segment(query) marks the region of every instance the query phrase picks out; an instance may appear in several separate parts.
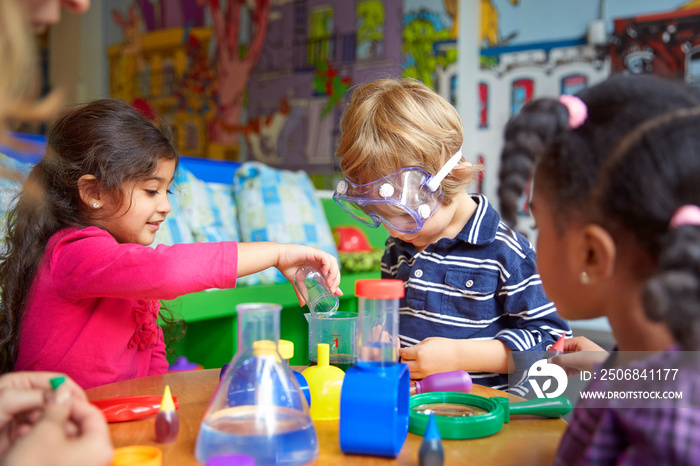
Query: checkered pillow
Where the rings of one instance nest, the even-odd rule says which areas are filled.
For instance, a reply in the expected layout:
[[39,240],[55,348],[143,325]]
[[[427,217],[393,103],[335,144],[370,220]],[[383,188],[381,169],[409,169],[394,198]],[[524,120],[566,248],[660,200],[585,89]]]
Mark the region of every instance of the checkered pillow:
[[180,165],[171,187],[173,194],[169,197],[172,209],[158,233],[154,245],[199,242],[236,241],[240,240],[237,221],[237,212],[231,185],[204,182],[196,177],[188,170]]
[[[238,213],[241,241],[269,241],[301,244],[316,247],[332,254],[338,256],[336,245],[320,201],[316,198],[314,186],[306,173],[302,171],[295,172],[273,168],[258,162],[246,162],[235,172],[233,186],[236,203],[240,208]],[[277,269],[271,268],[256,275],[260,283],[272,283],[286,280]]]

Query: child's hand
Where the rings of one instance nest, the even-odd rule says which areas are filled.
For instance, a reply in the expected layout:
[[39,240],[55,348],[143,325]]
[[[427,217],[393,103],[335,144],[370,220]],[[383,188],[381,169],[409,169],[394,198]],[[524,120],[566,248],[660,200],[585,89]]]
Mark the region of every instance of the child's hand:
[[[67,398],[62,401],[50,401],[45,405],[41,417],[33,427],[16,441],[3,460],[3,465],[47,464],[73,466],[105,466],[110,463],[113,453],[108,427],[101,412],[86,400]],[[78,428],[71,433],[66,428],[67,425],[74,425]]]
[[[45,404],[45,394],[51,390],[50,379],[63,374],[46,372],[20,371],[5,374],[0,377],[0,459],[9,450],[19,436],[26,434],[41,417]],[[64,382],[55,393],[65,398],[87,401],[87,397],[82,389],[71,379],[66,377]],[[76,429],[69,422],[66,426],[66,430]]]
[[[389,332],[385,330],[381,325],[374,325],[372,328],[369,339],[360,347],[360,357],[366,361],[381,361],[385,354],[383,354],[383,348],[373,345],[376,343],[387,343],[390,347],[392,344],[392,338]],[[395,349],[394,355],[399,354],[400,350],[400,342],[397,337],[394,343]]]
[[[308,264],[316,266],[326,278],[327,283],[330,291],[338,296],[342,296],[343,294],[339,287],[340,279],[340,271],[336,258],[332,255],[316,248],[293,244],[281,244],[275,266],[293,285],[295,274],[300,267]],[[299,300],[300,306],[305,304],[296,287],[295,291]]]
[[112,453],[112,447],[107,425],[101,412],[89,403],[84,392],[72,379],[65,377],[64,381],[56,390],[52,390],[50,379],[63,374],[44,372],[27,372],[11,372],[0,377],[0,457],[5,465],[18,464],[61,464],[72,465],[87,464],[96,465],[109,463]]
[[550,362],[558,365],[566,371],[568,377],[576,376],[582,372],[588,372],[592,371],[595,365],[603,363],[608,356],[607,351],[586,337],[578,336],[570,339],[566,339],[564,347],[565,354],[563,354],[550,358]]
[[421,379],[434,373],[438,373],[461,369],[460,362],[457,357],[458,353],[457,348],[459,344],[459,340],[437,337],[429,337],[414,346],[400,349],[399,353],[402,362],[406,363],[410,371],[411,379]]

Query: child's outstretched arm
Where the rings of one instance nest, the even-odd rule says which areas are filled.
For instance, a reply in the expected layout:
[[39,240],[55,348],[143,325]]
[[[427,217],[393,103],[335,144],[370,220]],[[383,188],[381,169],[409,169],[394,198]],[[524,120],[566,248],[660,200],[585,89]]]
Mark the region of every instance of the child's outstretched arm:
[[[237,275],[240,277],[261,271],[270,267],[275,267],[292,283],[295,274],[300,267],[308,264],[316,266],[325,276],[331,292],[339,296],[344,295],[339,287],[340,279],[340,272],[336,258],[332,255],[319,249],[303,245],[268,242],[238,243],[238,266]],[[300,305],[305,304],[295,288]]]
[[414,346],[400,349],[399,354],[402,361],[408,365],[412,379],[421,379],[431,374],[457,370],[502,373],[508,373],[514,367],[511,352],[500,340],[482,340],[452,339],[440,337],[429,337]]

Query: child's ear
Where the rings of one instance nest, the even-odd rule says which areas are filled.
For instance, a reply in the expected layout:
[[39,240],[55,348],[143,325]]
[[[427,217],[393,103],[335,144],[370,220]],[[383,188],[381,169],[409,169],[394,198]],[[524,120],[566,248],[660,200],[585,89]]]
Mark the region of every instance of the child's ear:
[[581,278],[582,282],[593,283],[607,279],[611,277],[614,271],[617,254],[617,249],[614,240],[607,230],[598,225],[593,224],[589,224],[582,228],[580,239],[579,259],[580,272],[585,274],[588,278]]
[[471,162],[467,161],[462,161],[453,168],[453,171],[462,172],[471,172],[473,168],[473,164]]
[[462,161],[452,169],[452,171],[446,177],[456,180],[464,180],[469,179],[472,175],[474,165],[470,162],[466,161]]
[[88,207],[95,209],[101,207],[104,201],[99,190],[96,177],[92,175],[83,175],[78,181],[78,188],[81,199]]

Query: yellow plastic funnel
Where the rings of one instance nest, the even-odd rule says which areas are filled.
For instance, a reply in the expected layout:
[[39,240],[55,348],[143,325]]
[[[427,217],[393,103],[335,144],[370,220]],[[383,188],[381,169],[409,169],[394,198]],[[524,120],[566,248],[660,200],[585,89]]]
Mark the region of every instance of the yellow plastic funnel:
[[329,365],[329,345],[325,343],[319,343],[317,347],[318,358],[317,365],[309,367],[302,372],[308,383],[311,396],[311,400],[310,415],[313,420],[337,420],[340,416],[340,398],[343,381],[345,374],[342,370],[337,367]]

